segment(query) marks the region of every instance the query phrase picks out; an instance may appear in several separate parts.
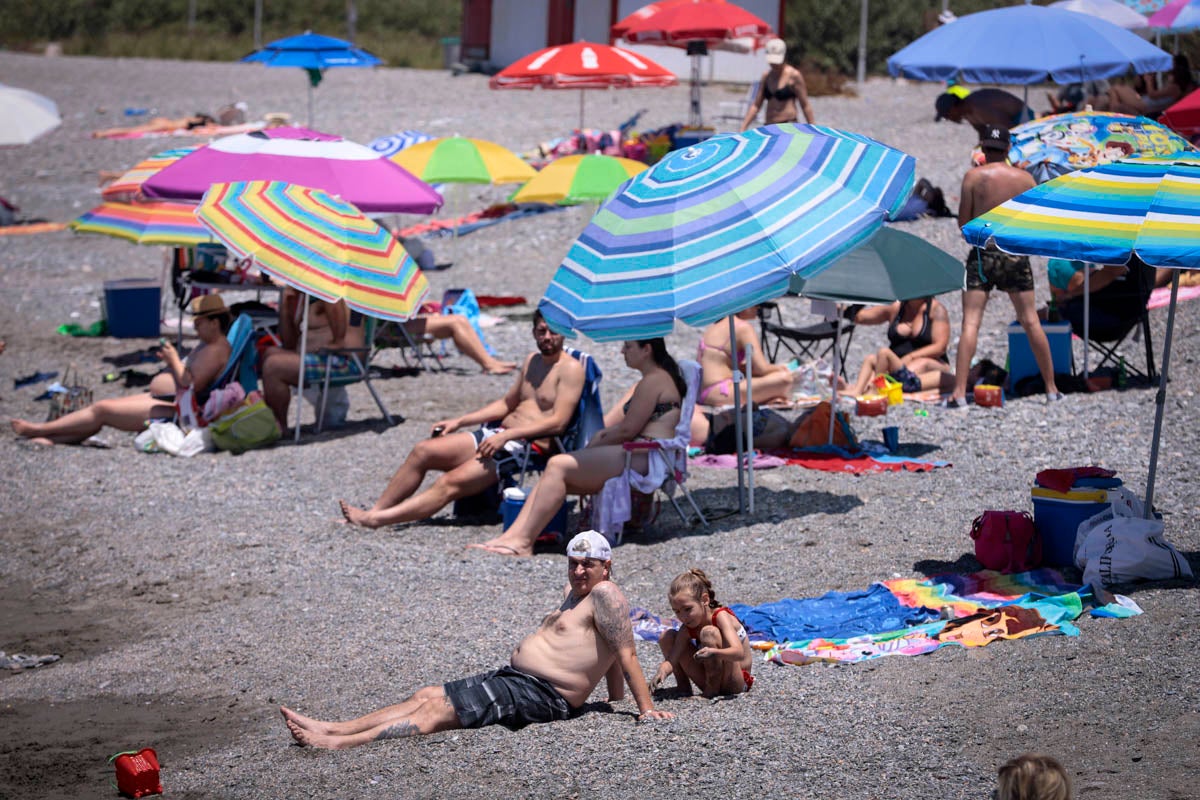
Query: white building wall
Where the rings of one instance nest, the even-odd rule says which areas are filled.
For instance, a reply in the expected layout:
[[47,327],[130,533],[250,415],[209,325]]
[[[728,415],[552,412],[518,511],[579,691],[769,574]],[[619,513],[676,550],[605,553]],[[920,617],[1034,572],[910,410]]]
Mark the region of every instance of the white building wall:
[[[494,0],[492,10],[492,21],[490,59],[494,64],[504,67],[530,53],[545,48],[548,22],[548,0]],[[606,2],[608,0],[580,0],[579,5]]]

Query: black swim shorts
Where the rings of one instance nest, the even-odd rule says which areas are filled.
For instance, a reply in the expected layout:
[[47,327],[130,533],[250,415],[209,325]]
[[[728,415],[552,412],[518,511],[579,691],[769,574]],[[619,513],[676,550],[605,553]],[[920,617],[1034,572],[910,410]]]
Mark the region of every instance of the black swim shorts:
[[443,689],[454,708],[460,723],[464,728],[476,728],[498,724],[514,730],[532,723],[540,723],[567,719],[572,711],[565,699],[545,680],[525,673],[510,666],[444,684]]
[[965,289],[970,290],[983,290],[989,292],[994,288],[1006,292],[1034,291],[1034,281],[1029,258],[1025,256],[1015,256],[1004,253],[992,246],[987,249],[972,248],[965,261],[966,280]]

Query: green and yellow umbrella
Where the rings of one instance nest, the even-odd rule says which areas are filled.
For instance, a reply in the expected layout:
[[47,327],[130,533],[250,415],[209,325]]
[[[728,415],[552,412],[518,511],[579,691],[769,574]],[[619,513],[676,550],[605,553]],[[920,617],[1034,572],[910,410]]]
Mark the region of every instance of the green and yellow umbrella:
[[623,183],[631,177],[647,169],[649,165],[630,159],[596,154],[566,156],[550,163],[512,196],[512,201],[518,203],[535,202],[568,205],[590,202],[598,203],[606,199]]
[[463,137],[443,137],[411,146],[390,157],[392,161],[427,183],[461,183],[494,184],[523,183],[533,178],[537,171],[511,151],[498,144],[485,140]]

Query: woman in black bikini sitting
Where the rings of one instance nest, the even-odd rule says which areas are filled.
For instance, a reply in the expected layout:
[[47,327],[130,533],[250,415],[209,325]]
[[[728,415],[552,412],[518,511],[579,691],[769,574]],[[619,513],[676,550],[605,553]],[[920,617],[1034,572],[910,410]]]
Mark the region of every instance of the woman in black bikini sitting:
[[758,91],[742,123],[742,132],[753,127],[765,99],[766,104],[765,124],[797,122],[801,111],[809,124],[814,123],[814,116],[808,97],[803,74],[797,69],[785,63],[786,45],[782,39],[775,38],[766,43],[765,51],[769,69],[760,80]]
[[855,396],[866,394],[877,375],[887,374],[901,381],[905,393],[933,389],[952,390],[954,377],[947,356],[950,337],[950,325],[947,309],[933,297],[908,300],[864,309],[855,316],[855,325],[888,324],[888,346],[866,357],[853,390]]
[[[673,438],[679,423],[682,403],[687,386],[679,367],[667,351],[663,338],[640,341],[626,341],[622,347],[626,365],[641,372],[642,377],[627,395],[627,401],[605,417],[606,427],[594,435],[585,449],[552,457],[539,481],[527,498],[519,515],[507,531],[490,541],[469,546],[498,554],[523,557],[531,555],[536,538],[559,510],[567,494],[597,494],[609,479],[622,474],[626,463],[625,442]],[[649,455],[645,452],[633,452],[631,466],[644,474],[647,469]]]

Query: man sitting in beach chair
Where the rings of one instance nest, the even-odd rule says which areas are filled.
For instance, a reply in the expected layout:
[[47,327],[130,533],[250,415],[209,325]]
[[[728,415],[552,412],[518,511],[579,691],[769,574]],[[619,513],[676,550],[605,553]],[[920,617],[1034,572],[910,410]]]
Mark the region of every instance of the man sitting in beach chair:
[[[539,352],[530,355],[505,396],[469,414],[435,423],[430,438],[418,443],[371,508],[364,511],[340,500],[341,511],[349,523],[371,528],[428,518],[455,500],[477,494],[498,482],[503,475],[519,472],[525,457],[524,442],[533,442],[535,450],[551,450],[550,438],[565,432],[579,403],[586,376],[581,362],[564,353],[563,336],[553,333],[539,313],[534,315],[533,334]],[[418,492],[427,471],[440,469],[443,473],[426,491]]]

